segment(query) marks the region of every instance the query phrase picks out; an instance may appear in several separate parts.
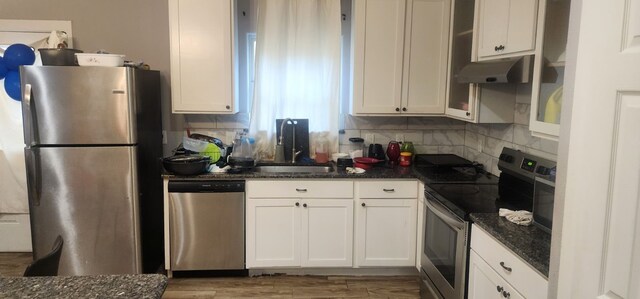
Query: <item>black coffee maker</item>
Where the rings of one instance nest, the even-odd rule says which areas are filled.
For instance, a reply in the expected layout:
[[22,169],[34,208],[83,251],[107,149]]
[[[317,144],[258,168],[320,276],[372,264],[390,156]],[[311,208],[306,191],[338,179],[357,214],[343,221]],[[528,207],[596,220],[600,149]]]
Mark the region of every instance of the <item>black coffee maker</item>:
[[382,145],[380,144],[370,144],[369,146],[368,153],[368,157],[377,159],[381,160],[385,160],[385,152]]

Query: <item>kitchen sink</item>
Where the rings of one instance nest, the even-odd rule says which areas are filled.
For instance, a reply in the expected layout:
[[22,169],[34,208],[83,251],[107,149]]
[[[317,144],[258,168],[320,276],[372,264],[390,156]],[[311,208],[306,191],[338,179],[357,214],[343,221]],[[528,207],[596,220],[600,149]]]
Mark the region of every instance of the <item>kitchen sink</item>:
[[266,173],[328,173],[333,171],[333,167],[326,165],[259,165],[255,167],[255,172]]

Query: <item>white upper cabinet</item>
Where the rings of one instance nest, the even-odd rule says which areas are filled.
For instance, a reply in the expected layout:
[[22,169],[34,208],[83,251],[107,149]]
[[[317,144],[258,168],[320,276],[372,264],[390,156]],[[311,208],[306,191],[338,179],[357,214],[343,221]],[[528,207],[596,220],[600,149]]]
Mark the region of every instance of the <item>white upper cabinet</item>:
[[461,70],[472,61],[476,54],[473,50],[474,40],[474,20],[472,16],[477,13],[478,6],[472,1],[455,1],[452,9],[449,62],[448,71],[446,113],[448,117],[474,123],[513,123],[515,106],[516,84],[487,84],[481,85],[477,84],[459,83],[457,77]]
[[228,0],[169,0],[170,50],[172,102],[172,112],[177,113],[204,113],[227,114],[236,113],[238,108],[235,89],[235,65],[236,59],[234,41],[235,19],[233,15],[234,11],[234,1]]
[[483,60],[533,54],[536,43],[536,29],[538,5],[538,0],[477,0],[476,4],[475,23],[477,35],[477,60]]
[[352,66],[353,86],[352,113],[356,115],[420,115],[444,113],[446,86],[449,25],[451,0],[353,0],[352,51],[353,62]]
[[565,67],[565,52],[567,41],[569,16],[571,0],[558,0],[556,1],[542,1],[541,6],[541,13],[539,21],[538,43],[534,67],[530,122],[529,128],[532,132],[532,135],[557,141],[559,135],[560,115],[562,103]]

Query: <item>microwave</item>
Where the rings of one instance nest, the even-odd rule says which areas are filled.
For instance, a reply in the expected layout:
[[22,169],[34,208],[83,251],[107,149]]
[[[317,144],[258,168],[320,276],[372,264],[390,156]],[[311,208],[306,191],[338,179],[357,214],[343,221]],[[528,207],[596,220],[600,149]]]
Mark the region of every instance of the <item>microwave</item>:
[[532,208],[533,220],[533,224],[545,231],[551,233],[553,218],[554,200],[555,186],[555,182],[543,177],[536,176],[534,182],[533,209]]

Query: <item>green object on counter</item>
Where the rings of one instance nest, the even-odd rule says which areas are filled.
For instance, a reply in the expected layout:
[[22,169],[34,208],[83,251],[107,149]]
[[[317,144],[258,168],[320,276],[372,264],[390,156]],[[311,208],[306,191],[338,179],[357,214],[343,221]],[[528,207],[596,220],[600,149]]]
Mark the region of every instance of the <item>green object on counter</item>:
[[412,142],[403,142],[401,146],[400,152],[410,152],[412,155],[413,157],[415,154],[415,150],[414,146]]

